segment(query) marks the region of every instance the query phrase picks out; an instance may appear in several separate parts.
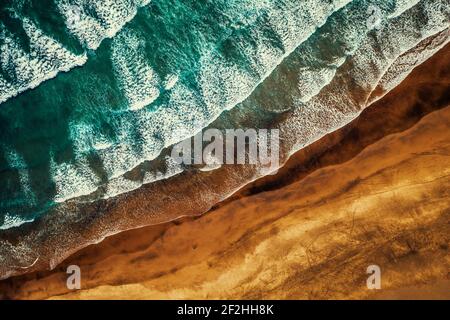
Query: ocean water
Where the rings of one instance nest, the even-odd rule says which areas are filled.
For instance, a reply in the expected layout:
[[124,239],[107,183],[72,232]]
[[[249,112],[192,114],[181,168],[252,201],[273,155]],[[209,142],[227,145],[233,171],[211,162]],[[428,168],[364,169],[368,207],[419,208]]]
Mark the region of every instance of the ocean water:
[[[450,8],[447,0],[395,0],[374,1],[352,0],[158,0],[3,0],[0,7],[0,230],[17,227],[47,213],[51,208],[67,201],[90,202],[119,195],[162,178],[152,174],[153,162],[168,147],[197,133],[227,111],[236,108],[249,110],[262,117],[292,110],[292,120],[282,128],[297,149],[342,125],[342,117],[352,118],[362,109],[380,82],[387,90],[394,88],[407,72],[391,66],[399,57],[421,41],[449,29]],[[166,162],[166,177],[180,173],[182,169]],[[432,51],[419,58],[425,60]],[[335,94],[322,95],[327,90]]]

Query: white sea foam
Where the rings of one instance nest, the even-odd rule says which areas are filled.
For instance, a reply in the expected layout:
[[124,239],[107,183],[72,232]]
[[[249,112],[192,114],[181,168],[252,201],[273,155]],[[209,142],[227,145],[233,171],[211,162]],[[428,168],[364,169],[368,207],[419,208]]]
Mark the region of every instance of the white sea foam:
[[[364,88],[368,91],[367,100],[363,102],[367,104],[371,94],[391,65],[395,61],[404,53],[416,46],[423,40],[450,27],[450,8],[447,0],[430,0],[428,1],[422,1],[416,6],[405,12],[405,14],[394,19],[392,24],[384,28],[378,32],[373,33],[373,37],[368,38],[363,44],[356,54],[354,59],[358,65],[369,70],[356,69],[354,77],[356,84]],[[366,71],[373,71],[369,73]]]
[[145,110],[138,110],[130,114],[124,114],[121,119],[122,121],[119,125],[119,129],[117,133],[117,139],[121,143],[115,143],[109,148],[98,150],[97,154],[103,163],[103,167],[109,179],[116,178],[130,170],[129,166],[135,167],[141,162],[139,161],[141,154],[133,147],[136,143],[136,138],[134,134],[135,131],[132,124],[136,118],[135,113],[139,114]]
[[136,34],[128,30],[124,30],[113,40],[111,57],[116,77],[129,103],[129,110],[139,110],[150,104],[160,96],[159,85],[160,80],[158,76],[147,61],[145,54],[145,42]]
[[66,72],[75,67],[83,65],[87,60],[86,54],[78,55],[74,54],[65,48],[58,42],[45,34],[39,29],[34,24],[30,19],[23,18],[23,27],[30,41],[30,51],[26,52],[21,48],[14,35],[10,34],[6,29],[0,34],[0,39],[3,40],[0,49],[0,68],[13,80],[8,80],[0,76],[0,103],[29,89],[33,89],[41,83],[54,77],[61,71]]
[[166,90],[170,90],[175,86],[179,79],[179,77],[177,75],[173,74],[167,76],[164,82],[164,87]]
[[142,179],[143,180],[131,180],[126,178],[122,176],[112,179],[108,181],[105,194],[104,193],[103,198],[109,198],[114,197],[121,194],[135,190],[139,188],[143,185],[167,179],[183,172],[182,168],[179,164],[175,163],[171,157],[166,157],[165,162],[166,168],[164,172],[158,171],[146,171]]
[[[293,152],[300,149],[322,137],[326,133],[331,132],[343,126],[356,117],[368,104],[367,100],[373,90],[397,59],[403,59],[402,55],[418,45],[423,40],[441,32],[449,27],[449,10],[442,10],[445,0],[429,0],[421,2],[386,24],[381,30],[371,33],[362,41],[361,45],[350,59],[351,68],[333,79],[325,88],[324,94],[321,93],[305,103],[299,102],[292,117],[284,125],[282,129],[285,135],[296,137]],[[435,52],[435,50],[423,50],[419,63]],[[408,73],[415,67],[416,63],[409,63],[401,73]],[[353,96],[355,92],[355,82],[362,92],[359,96]],[[423,17],[418,21],[417,16]]]
[[450,30],[446,29],[443,33],[439,34],[436,38],[432,39],[426,47],[417,48],[402,55],[391,64],[388,69],[382,77],[377,85],[382,91],[380,95],[370,97],[369,104],[371,104],[382,98],[385,94],[393,89],[405,79],[415,67],[421,64],[444,47],[450,42]]
[[421,1],[419,0],[396,0],[395,6],[395,10],[389,17],[389,18],[393,18],[398,16],[402,14],[404,12],[413,7]]
[[[164,108],[163,112],[149,112],[144,109],[125,114],[121,117],[121,121],[118,140],[123,142],[114,145],[110,148],[104,150],[100,150],[98,154],[102,161],[104,168],[110,179],[116,178],[130,170],[146,160],[150,160],[156,158],[164,147],[164,141],[174,141],[173,144],[179,141],[180,136],[187,137],[194,135],[206,125],[205,112],[198,107],[201,102],[190,89],[180,83],[170,93],[169,104]],[[140,135],[139,143],[140,147],[138,152],[133,146],[137,144],[136,137],[131,132],[136,132]]]
[[137,8],[150,4],[150,0],[76,0],[72,1],[66,0],[62,0],[57,3],[60,12],[65,18],[68,30],[76,36],[83,45],[90,49],[96,50],[104,39],[114,37],[119,30],[137,14]]
[[70,199],[90,194],[97,189],[100,183],[100,179],[92,170],[86,160],[82,159],[73,164],[69,163],[65,163],[57,164],[52,157],[50,164],[51,173],[56,189],[56,195],[54,199],[55,202],[63,202]]
[[305,1],[289,7],[279,7],[272,3],[273,7],[269,7],[269,24],[283,45],[283,52],[278,48],[269,46],[266,38],[255,29],[252,42],[241,44],[242,50],[251,62],[251,69],[259,74],[259,80],[255,78],[239,66],[222,58],[215,53],[205,56],[201,64],[202,68],[198,79],[202,89],[202,95],[211,113],[216,116],[221,113],[224,109],[229,110],[249,96],[260,83],[264,81],[272,72],[299,44],[304,42],[315,32],[318,27],[322,26],[333,13],[352,1],[335,1],[331,2],[325,1]]
[[94,149],[99,150],[106,149],[112,146],[113,142],[100,132],[100,130],[90,123],[77,122],[73,121],[69,125],[69,132],[70,138],[73,143],[76,156],[80,156],[84,154],[88,153]]
[[298,82],[297,87],[301,95],[297,100],[303,103],[307,102],[313,97],[317,95],[323,87],[333,79],[336,73],[337,69],[333,67],[318,69],[305,68],[302,70],[300,70]]
[[[14,79],[12,83],[0,75],[0,104],[17,95],[27,90],[35,88],[45,81],[56,77],[59,72],[67,72],[75,67],[84,65],[87,60],[87,54],[76,55],[65,48],[55,40],[44,34],[29,18],[23,18],[23,27],[29,39],[31,47],[29,52],[25,52],[19,45],[14,36],[5,31],[0,36],[4,40],[0,50],[0,67]],[[138,8],[149,4],[151,0],[77,0],[73,1],[63,0],[57,2],[58,9],[65,19],[68,31],[72,33],[89,49],[97,49],[104,39],[114,37],[119,30],[136,15]]]
[[[341,57],[333,57],[333,60],[327,62],[325,67],[322,55],[316,58],[317,51],[314,44],[308,46],[299,54],[303,56],[301,72],[299,72],[298,84],[299,94],[296,100],[300,102],[305,103],[318,94],[334,77],[338,68],[344,64],[348,58],[357,55],[361,55],[364,59],[364,52],[359,49],[366,33],[374,30],[367,29],[366,24],[362,23],[368,18],[364,15],[357,17],[351,14],[352,6],[350,5],[343,9],[341,13],[340,25],[340,29],[335,31],[339,34],[326,34],[321,40],[328,38],[331,47],[335,37],[339,37],[342,45],[345,43],[345,55]],[[397,23],[411,24],[408,26],[404,24],[405,31],[409,30],[409,33],[414,33],[414,19],[404,20],[395,19],[421,1],[397,1],[394,13],[389,15],[385,24],[389,24],[386,30],[397,30],[394,32],[399,32],[399,27],[388,23],[392,22]],[[446,27],[441,24],[439,29],[429,29],[424,37]],[[313,66],[318,64],[323,66],[318,67]],[[357,2],[355,6],[361,6]],[[358,17],[362,21],[357,22]],[[412,44],[407,44],[408,48]],[[360,11],[365,12],[362,8]]]
[[113,143],[105,138],[100,138],[100,139],[96,141],[93,145],[94,149],[99,150],[103,150],[111,147]]
[[104,193],[103,198],[109,198],[114,197],[120,194],[134,190],[142,186],[142,182],[128,179],[122,176],[121,176],[108,181],[105,194]]
[[2,225],[0,225],[0,230],[6,230],[11,228],[18,227],[26,223],[28,223],[34,221],[33,219],[26,219],[6,213],[4,216],[4,221]]

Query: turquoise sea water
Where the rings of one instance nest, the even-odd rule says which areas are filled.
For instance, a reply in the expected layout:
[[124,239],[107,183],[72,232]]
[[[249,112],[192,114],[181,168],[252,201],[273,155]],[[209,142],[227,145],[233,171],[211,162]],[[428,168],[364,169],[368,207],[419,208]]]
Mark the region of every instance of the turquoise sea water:
[[[144,162],[154,160],[164,148],[193,135],[217,118],[221,113],[238,105],[258,88],[260,108],[281,112],[286,109],[307,107],[307,103],[326,86],[346,59],[355,54],[360,61],[371,58],[358,50],[369,32],[375,32],[379,25],[387,29],[386,46],[381,40],[377,54],[386,59],[396,54],[390,49],[395,41],[406,50],[422,39],[448,28],[449,14],[449,1],[423,0],[378,1],[346,0],[161,0],[8,0],[0,3],[0,228],[5,229],[36,218],[58,203],[90,195],[86,200],[110,197],[152,182],[144,169],[131,177],[122,177]],[[271,90],[277,85],[286,90]],[[276,66],[280,67],[276,74],[272,74]],[[270,84],[264,80],[271,74]]]

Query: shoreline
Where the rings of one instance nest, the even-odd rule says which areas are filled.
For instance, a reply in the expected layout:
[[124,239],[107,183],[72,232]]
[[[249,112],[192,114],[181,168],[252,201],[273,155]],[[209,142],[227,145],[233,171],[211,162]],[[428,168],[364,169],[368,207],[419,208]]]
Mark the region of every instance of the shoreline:
[[[198,216],[210,210],[213,206],[239,191],[242,187],[266,174],[261,172],[260,168],[249,166],[224,166],[211,172],[199,172],[198,168],[190,168],[177,176],[145,185],[140,189],[111,198],[90,203],[80,203],[72,200],[62,204],[38,220],[13,230],[7,230],[0,234],[0,256],[4,259],[0,269],[0,279],[35,271],[52,269],[65,259],[77,251],[91,244],[95,244],[117,233],[150,225],[158,224],[188,216]],[[272,81],[281,75],[277,72],[255,92],[251,99],[227,112],[211,126],[219,128],[250,126],[280,129],[281,147],[280,163],[282,164],[296,151],[315,142],[326,134],[335,131],[359,116],[362,110],[368,107],[365,103],[379,83],[375,80],[382,80],[384,72],[388,72],[393,67],[402,66],[400,75],[407,75],[422,59],[409,62],[405,71],[403,58],[411,54],[432,55],[447,42],[448,29],[424,39],[420,38],[409,43],[407,49],[391,48],[398,56],[392,58],[370,60],[379,66],[379,70],[366,69],[361,75],[360,69],[366,65],[364,61],[358,61],[358,57],[351,57],[342,65],[334,78],[306,105],[295,105],[288,111],[281,112],[270,108],[251,107],[253,103],[265,103],[268,93],[278,88],[277,94],[291,95],[290,91]],[[358,83],[353,77],[360,78],[364,76],[381,77],[367,83]],[[296,71],[284,70],[282,67],[279,71],[283,76],[292,76]],[[154,163],[160,166],[165,153]],[[139,174],[138,170],[130,175]],[[375,50],[369,46],[368,50]]]
[[[260,219],[256,212],[247,208],[254,206],[251,202],[265,203],[267,207],[260,210],[274,209],[271,201],[280,201],[282,208],[296,211],[283,198],[296,202],[292,195],[297,192],[293,186],[304,188],[304,194],[314,198],[333,190],[318,190],[311,181],[320,180],[319,172],[339,175],[341,171],[332,169],[341,166],[344,170],[352,170],[344,165],[365,153],[370,160],[370,148],[382,148],[378,142],[384,139],[400,145],[405,137],[419,139],[421,131],[426,138],[429,133],[423,123],[440,123],[436,117],[448,118],[448,89],[450,84],[449,69],[449,51],[447,46],[410,74],[406,80],[383,98],[362,112],[358,118],[339,130],[329,134],[293,155],[276,176],[268,176],[248,185],[229,198],[214,206],[209,213],[196,218],[188,218],[120,233],[82,250],[69,258],[52,271],[45,271],[8,279],[0,282],[1,298],[49,298],[68,293],[64,287],[65,265],[78,262],[84,271],[87,267],[87,290],[69,294],[67,298],[124,297],[128,294],[139,299],[138,292],[146,293],[140,298],[183,297],[206,297],[196,295],[192,288],[198,284],[189,282],[186,277],[189,272],[195,277],[202,278],[200,271],[194,269],[198,264],[205,273],[203,286],[223,277],[223,264],[217,258],[225,254],[230,264],[241,266],[237,261],[247,255],[251,255],[261,243],[271,246],[269,241],[282,241],[278,237],[285,222],[289,227],[302,221],[307,225],[313,216],[305,220],[304,214],[297,214],[295,219],[288,214],[277,213],[272,219],[267,218],[259,225],[252,221]],[[214,227],[221,229],[221,224],[237,227],[238,230],[221,230],[223,237],[213,236],[218,241],[224,241],[223,247],[215,248],[205,242],[204,236],[199,235],[206,249],[198,250],[203,247],[197,243],[196,236],[206,228],[213,234]],[[336,180],[349,191],[359,186],[361,182],[357,175],[354,179]],[[425,225],[431,238],[444,234],[435,223],[428,221]],[[192,247],[186,244],[178,245],[190,251],[177,256],[176,240],[193,241]],[[180,278],[188,289],[174,292],[166,290]],[[141,278],[128,272],[134,268],[142,271],[144,267],[157,269],[144,272]],[[303,257],[294,263],[310,262],[307,251],[303,250]],[[421,162],[420,157],[406,157],[403,161]],[[423,215],[435,222],[437,212]],[[231,232],[237,242],[228,241],[227,232]],[[310,268],[305,269],[313,278],[316,271]],[[293,282],[285,279],[278,284],[284,286]],[[443,143],[448,140],[444,132],[440,132]],[[172,245],[162,250],[168,238]],[[249,217],[241,212],[245,209],[251,212]],[[375,154],[375,158],[382,162],[381,154]],[[116,265],[118,270],[113,270],[107,265]],[[89,278],[99,274],[102,279]],[[300,207],[307,207],[309,202],[304,202]],[[256,288],[262,289],[262,283],[256,284]],[[430,152],[422,145],[422,152]],[[325,189],[333,189],[324,182]],[[328,272],[336,272],[328,265]],[[289,274],[282,265],[276,265]],[[157,263],[158,259],[164,262],[161,266]],[[345,196],[338,192],[336,198]],[[266,293],[258,292],[264,299]],[[323,217],[328,217],[327,213],[322,213]],[[212,292],[205,289],[204,294]],[[416,135],[410,136],[415,129]],[[113,287],[104,287],[106,283]],[[435,79],[442,80],[438,84]],[[227,222],[225,216],[232,221]],[[389,230],[394,235],[400,235]]]

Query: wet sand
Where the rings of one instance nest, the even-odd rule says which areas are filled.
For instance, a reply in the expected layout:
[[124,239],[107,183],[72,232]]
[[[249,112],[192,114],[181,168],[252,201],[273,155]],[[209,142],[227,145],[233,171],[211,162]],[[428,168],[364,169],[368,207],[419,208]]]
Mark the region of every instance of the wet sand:
[[[36,299],[57,298],[80,299],[243,298],[263,299],[424,298],[450,298],[449,282],[450,258],[448,254],[450,223],[450,51],[448,46],[413,72],[401,85],[363,112],[358,119],[295,154],[277,175],[264,178],[248,186],[201,217],[189,218],[121,233],[80,251],[53,270],[14,277],[0,282],[0,298]],[[82,290],[72,292],[66,288],[66,267],[72,264],[80,265],[82,275]],[[379,265],[382,273],[382,290],[373,291],[366,288],[367,266]]]

